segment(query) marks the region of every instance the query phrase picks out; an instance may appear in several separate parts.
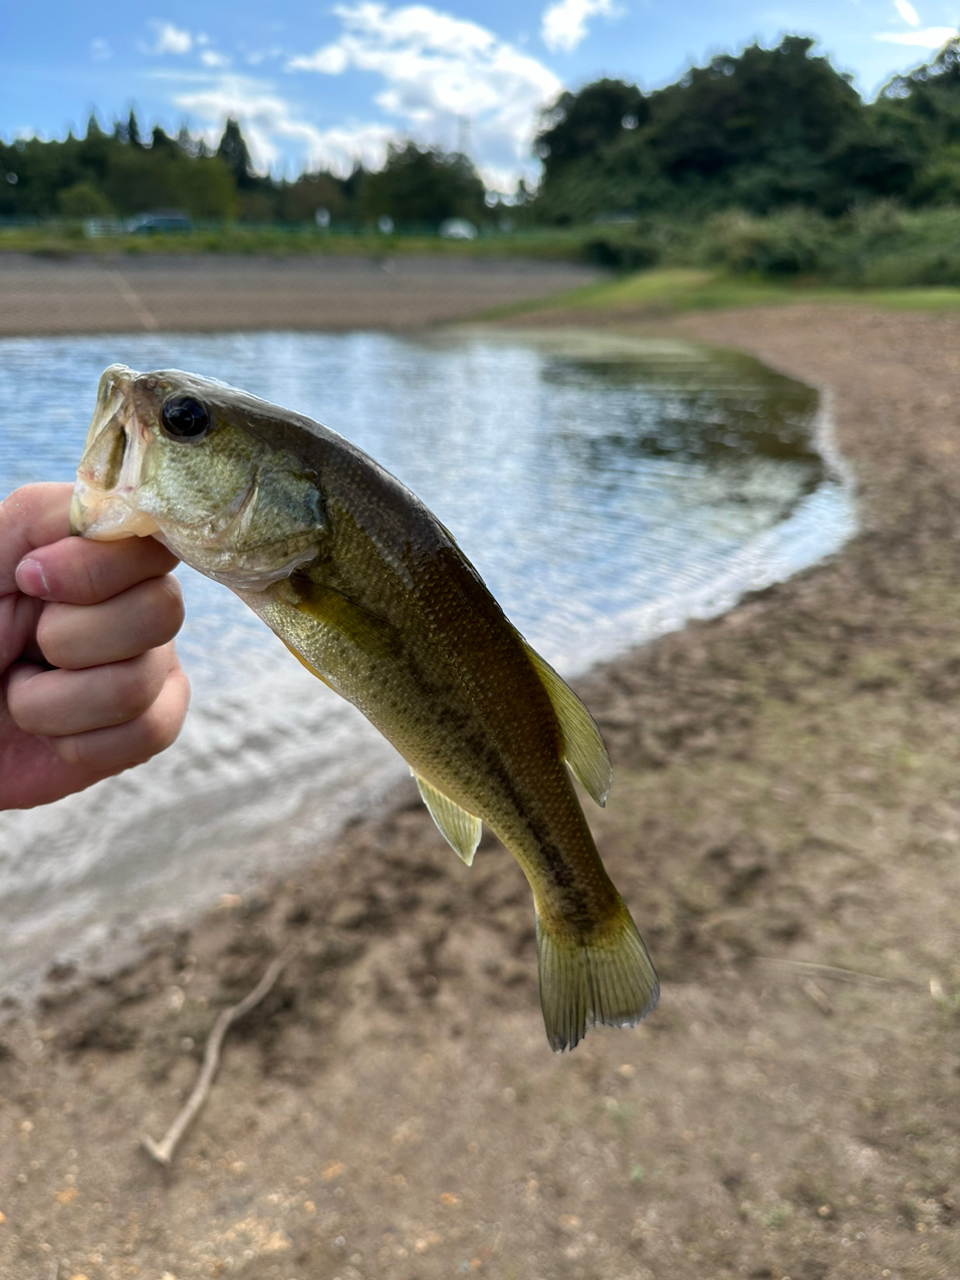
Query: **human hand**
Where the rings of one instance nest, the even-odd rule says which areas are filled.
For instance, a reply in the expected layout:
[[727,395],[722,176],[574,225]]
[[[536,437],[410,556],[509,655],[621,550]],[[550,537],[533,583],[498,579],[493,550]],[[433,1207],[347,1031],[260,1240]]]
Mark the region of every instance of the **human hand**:
[[171,641],[184,620],[179,584],[169,575],[177,558],[152,538],[131,538],[105,544],[67,535],[71,485],[47,483],[22,487],[0,503],[0,809],[27,808],[51,802],[141,762],[169,746],[178,735],[186,714],[190,690]]

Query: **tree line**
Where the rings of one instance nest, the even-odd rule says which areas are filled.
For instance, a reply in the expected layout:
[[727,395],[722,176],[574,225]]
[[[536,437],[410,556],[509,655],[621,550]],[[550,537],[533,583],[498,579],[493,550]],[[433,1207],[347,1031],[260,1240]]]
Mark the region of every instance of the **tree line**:
[[648,93],[622,81],[604,79],[563,95],[543,117],[536,144],[544,169],[536,200],[538,217],[552,223],[580,223],[605,216],[669,213],[696,217],[732,208],[764,216],[787,208],[810,209],[833,218],[862,203],[886,198],[912,208],[960,203],[960,40],[949,41],[932,62],[891,80],[872,103],[863,102],[847,76],[837,72],[826,57],[812,55],[814,40],[791,34],[772,50],[750,45],[738,56],[720,55],[668,87]]
[[[807,38],[791,34],[772,50],[753,45],[736,55],[720,55],[665,88],[649,92],[620,80],[602,79],[562,95],[541,118],[534,143],[543,174],[536,192],[518,188],[516,217],[527,222],[561,226],[666,215],[689,220],[732,209],[760,217],[801,209],[832,219],[871,202],[891,201],[906,209],[960,205],[960,38],[949,41],[931,62],[893,80],[868,104]],[[399,226],[434,227],[446,218],[461,217],[479,223],[499,213],[468,156],[410,142],[391,147],[382,170],[357,168],[346,178],[321,170],[286,181],[256,173],[238,123],[229,119],[216,150],[184,129],[174,138],[157,126],[144,138],[134,112],[106,132],[92,116],[84,137],[45,142],[34,138],[0,144],[0,216],[129,216],[148,209],[177,207],[197,218],[268,223],[304,223],[325,209],[332,223],[365,225],[387,215]]]
[[479,221],[487,212],[485,187],[468,156],[410,142],[389,148],[385,164],[379,172],[357,167],[345,179],[325,171],[307,172],[289,182],[256,173],[238,122],[229,119],[215,151],[185,129],[172,138],[158,125],[144,138],[133,110],[125,121],[117,121],[108,133],[92,114],[82,139],[69,134],[63,141],[42,141],[35,138],[0,144],[0,217],[127,217],[151,210],[175,208],[201,220],[289,223],[313,222],[319,209],[334,223],[362,225],[386,216],[406,225],[428,228],[454,216]]

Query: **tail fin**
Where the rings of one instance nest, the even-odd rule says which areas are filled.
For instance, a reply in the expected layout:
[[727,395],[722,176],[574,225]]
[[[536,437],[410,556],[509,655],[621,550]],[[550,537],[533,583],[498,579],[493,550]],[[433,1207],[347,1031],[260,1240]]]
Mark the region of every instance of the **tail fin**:
[[548,1041],[555,1052],[574,1047],[593,1025],[634,1026],[654,1008],[659,996],[659,982],[646,948],[625,905],[621,903],[621,909],[609,926],[586,941],[578,941],[558,930],[554,932],[538,915],[537,922],[540,998]]

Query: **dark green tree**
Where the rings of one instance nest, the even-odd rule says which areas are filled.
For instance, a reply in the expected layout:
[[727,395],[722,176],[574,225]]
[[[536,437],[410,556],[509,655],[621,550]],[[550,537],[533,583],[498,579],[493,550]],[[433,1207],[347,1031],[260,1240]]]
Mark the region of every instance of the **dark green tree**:
[[444,153],[439,147],[422,147],[411,141],[402,146],[389,146],[385,167],[377,173],[366,173],[359,185],[359,200],[363,215],[371,220],[386,214],[398,225],[435,227],[448,218],[461,217],[475,221],[482,219],[485,213],[485,188],[471,161],[463,153]]
[[321,208],[326,209],[333,221],[342,222],[349,217],[350,203],[344,189],[344,182],[327,173],[315,172],[302,175],[294,181],[280,183],[277,193],[277,213],[280,221],[295,223],[314,223],[317,210]]
[[587,86],[578,93],[567,91],[561,94],[552,108],[543,113],[536,143],[536,151],[543,163],[545,175],[549,178],[557,177],[568,167],[593,156],[601,149],[620,138],[624,130],[631,131],[648,122],[649,103],[637,87],[618,80],[602,79]]
[[79,218],[94,215],[108,215],[114,212],[110,203],[99,188],[89,181],[80,181],[59,191],[56,196],[59,212],[69,218]]
[[916,120],[922,123],[930,140],[940,143],[960,143],[960,35],[945,43],[931,63],[916,68],[907,74],[894,77],[882,90],[878,98],[878,106],[887,107],[887,114]]
[[875,103],[867,108],[874,136],[885,139],[895,139],[899,152],[907,154],[911,176],[896,193],[915,205],[960,203],[960,37],[955,37],[944,45],[932,61],[906,74],[894,77],[882,90]]
[[547,221],[584,220],[606,212],[664,210],[700,213],[734,205],[759,214],[790,206],[807,206],[835,215],[861,197],[892,193],[911,180],[910,159],[897,133],[872,131],[865,107],[847,77],[838,73],[825,57],[814,55],[812,38],[787,35],[774,50],[752,45],[737,55],[718,55],[704,67],[690,69],[677,83],[644,96],[618,81],[600,81],[573,95],[562,95],[537,137],[536,149],[544,158],[544,173],[537,204]]
[[151,149],[157,153],[165,153],[168,155],[176,154],[178,147],[176,141],[169,136],[160,125],[155,125],[151,134]]
[[737,174],[746,169],[766,169],[773,199],[777,185],[808,187],[817,180],[811,169],[818,167],[845,127],[850,127],[861,111],[861,101],[847,78],[838,74],[824,57],[811,56],[813,39],[788,35],[775,50],[750,45],[739,57],[720,55],[704,68],[693,69],[676,84],[651,96],[652,143],[667,174],[680,182]]
[[134,108],[131,108],[125,128],[125,140],[131,145],[135,147],[141,147],[143,144],[139,126]]
[[239,190],[243,191],[255,189],[259,183],[246,142],[243,137],[238,121],[228,117],[216,154],[232,174]]

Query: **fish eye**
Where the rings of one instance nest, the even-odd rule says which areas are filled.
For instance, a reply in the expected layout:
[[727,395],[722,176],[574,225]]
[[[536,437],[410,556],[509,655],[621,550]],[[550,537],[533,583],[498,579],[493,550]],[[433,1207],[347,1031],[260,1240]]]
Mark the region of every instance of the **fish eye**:
[[210,425],[210,414],[206,407],[193,397],[186,395],[175,395],[168,398],[163,404],[160,416],[162,425],[167,435],[176,440],[195,440],[204,435]]

